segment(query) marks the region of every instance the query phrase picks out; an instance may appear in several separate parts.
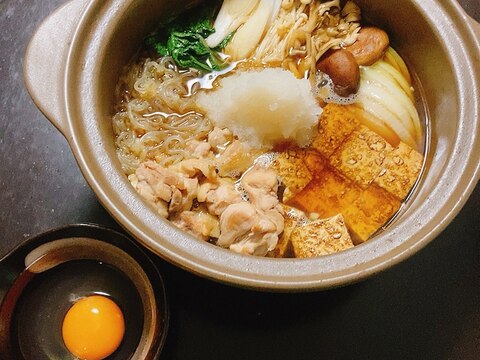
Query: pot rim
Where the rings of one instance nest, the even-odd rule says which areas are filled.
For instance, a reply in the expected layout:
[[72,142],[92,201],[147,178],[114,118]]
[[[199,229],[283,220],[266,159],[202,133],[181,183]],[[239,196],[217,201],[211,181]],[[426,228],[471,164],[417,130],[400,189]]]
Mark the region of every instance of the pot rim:
[[[121,179],[116,172],[112,160],[102,153],[92,157],[77,136],[75,120],[79,118],[81,106],[75,84],[82,84],[79,78],[92,80],[91,75],[80,75],[75,70],[78,66],[78,60],[101,46],[91,33],[93,26],[99,27],[116,19],[114,14],[126,10],[135,0],[110,0],[102,2],[91,0],[82,16],[74,35],[68,56],[64,76],[64,99],[68,126],[67,137],[76,159],[87,181],[103,205],[118,222],[142,244],[157,254],[180,267],[202,276],[225,283],[260,290],[291,291],[308,291],[339,286],[358,281],[386,269],[410,256],[425,246],[445,228],[464,205],[480,177],[480,154],[473,151],[479,141],[472,138],[472,131],[479,128],[480,101],[477,96],[468,100],[461,96],[459,107],[462,121],[467,119],[467,112],[474,116],[473,124],[459,128],[455,142],[455,151],[464,162],[447,161],[447,170],[456,171],[468,169],[469,182],[460,184],[459,177],[448,187],[433,189],[431,198],[401,224],[396,224],[372,240],[347,251],[314,259],[281,259],[259,258],[239,254],[205,243],[185,234],[160,217],[136,195],[126,179]],[[466,18],[460,6],[453,0],[446,0],[442,6],[432,0],[426,0],[415,4],[430,22],[439,24],[449,19],[458,26],[447,34],[447,38],[464,40],[457,43],[448,44],[449,54],[466,55],[451,58],[452,66],[456,68],[457,85],[461,94],[478,94],[480,86],[480,61],[475,62],[473,57],[479,57],[479,46],[471,28],[465,22]],[[92,125],[84,127],[92,138],[86,141],[95,149],[103,141]],[[96,68],[88,59],[84,64],[86,70]],[[416,223],[422,214],[428,214],[425,223]],[[97,116],[92,113],[81,113],[86,119]],[[471,146],[467,148],[459,146],[466,139]],[[144,218],[136,217],[136,213],[143,213]],[[437,211],[433,214],[429,214],[432,207]],[[106,177],[108,186],[101,183]],[[447,204],[447,200],[454,201],[453,205]],[[460,67],[465,72],[459,73]]]

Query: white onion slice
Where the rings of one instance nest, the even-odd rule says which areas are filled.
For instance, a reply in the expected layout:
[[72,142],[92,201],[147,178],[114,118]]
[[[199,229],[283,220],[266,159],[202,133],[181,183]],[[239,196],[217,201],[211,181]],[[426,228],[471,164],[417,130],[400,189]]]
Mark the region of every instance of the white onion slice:
[[387,58],[391,58],[391,60],[395,62],[396,66],[400,72],[405,78],[408,82],[410,84],[412,83],[411,76],[407,67],[402,57],[398,54],[394,48],[390,47],[389,48],[386,53],[387,57]]
[[384,121],[378,118],[371,113],[364,110],[359,104],[349,107],[355,114],[358,119],[365,125],[375,132],[381,136],[394,147],[398,146],[400,139],[394,130]]
[[257,6],[259,1],[260,0],[224,0],[221,8],[214,23],[215,32],[205,39],[208,47],[213,48],[220,44],[230,33],[236,30],[247,21],[248,17]]
[[405,108],[400,102],[396,101],[395,97],[390,94],[387,89],[380,84],[371,82],[369,83],[365,83],[361,85],[363,88],[359,94],[359,101],[361,102],[366,99],[370,99],[382,105],[390,111],[397,120],[399,122],[406,128],[413,137],[415,130],[411,118],[408,112]]
[[[389,98],[387,103],[390,104],[392,100],[402,105],[408,112],[410,120],[413,126],[411,132],[414,139],[418,142],[420,139],[422,132],[419,116],[414,104],[413,99],[408,96],[398,85],[396,81],[376,64],[375,66],[367,67],[362,68],[362,77],[368,82],[374,83],[377,82],[383,84],[383,85],[393,97]],[[403,120],[407,122],[407,119]]]
[[279,11],[278,1],[268,0],[260,0],[259,4],[244,24],[238,29],[230,43],[229,43],[225,49],[225,53],[231,57],[233,61],[247,58],[253,51],[259,43],[265,33],[274,13]]
[[402,74],[395,68],[391,65],[385,62],[381,61],[380,61],[371,66],[377,67],[382,71],[383,71],[393,78],[399,84],[402,89],[413,102],[414,97],[413,95],[413,91],[411,86]]
[[382,119],[390,128],[394,130],[400,139],[401,140],[408,145],[414,148],[417,148],[417,142],[412,136],[410,132],[404,125],[402,122],[398,121],[398,118],[387,108],[381,103],[373,99],[366,97],[361,100],[358,104],[363,110],[371,114],[377,118]]

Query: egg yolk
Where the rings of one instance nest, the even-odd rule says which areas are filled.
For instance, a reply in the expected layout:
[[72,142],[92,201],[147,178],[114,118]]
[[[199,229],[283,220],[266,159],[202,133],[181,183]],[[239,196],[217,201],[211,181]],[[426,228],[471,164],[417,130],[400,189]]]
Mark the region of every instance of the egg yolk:
[[79,300],[69,309],[63,321],[62,330],[62,334],[65,345],[70,352],[77,357],[84,360],[100,360],[105,358],[112,354],[119,346],[123,338],[125,329],[123,313],[114,301],[104,296],[94,295]]

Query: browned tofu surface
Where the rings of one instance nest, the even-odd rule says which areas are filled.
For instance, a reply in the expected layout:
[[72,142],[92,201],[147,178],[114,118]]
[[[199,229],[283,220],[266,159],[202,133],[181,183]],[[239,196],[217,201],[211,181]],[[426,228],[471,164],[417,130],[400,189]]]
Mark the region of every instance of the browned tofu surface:
[[275,170],[286,188],[283,196],[283,200],[286,201],[299,192],[312,180],[312,176],[304,161],[306,155],[306,151],[301,149],[296,150],[290,150],[280,153],[275,159],[272,164],[273,169]]
[[402,200],[406,197],[416,181],[420,173],[423,162],[423,156],[415,150],[404,143],[400,142],[399,146],[386,156],[383,168],[373,182],[383,188],[395,196],[400,200]]
[[368,186],[380,172],[387,154],[393,150],[392,146],[388,142],[365,126],[361,125],[355,130],[352,133],[345,141],[332,155],[329,159],[330,164],[336,169],[362,188],[367,188]]
[[[283,199],[284,203],[312,215],[310,219],[321,218],[303,225],[291,218],[285,218],[285,230],[276,248],[271,255],[277,257],[289,257],[293,254],[298,257],[318,256],[342,250],[367,240],[383,226],[398,210],[419,176],[423,162],[423,155],[401,142],[395,148],[381,136],[366,126],[359,123],[363,120],[350,107],[333,104],[329,104],[325,107],[319,123],[319,131],[310,148],[281,152],[273,165],[286,187]],[[349,239],[339,243],[334,241],[329,237],[327,229],[336,229],[340,222],[343,226],[342,237],[346,234]],[[335,216],[342,213],[341,221]]]
[[307,151],[304,159],[304,163],[305,163],[313,178],[318,178],[324,168],[328,163],[325,157],[323,157],[320,153],[315,150],[311,150]]
[[341,251],[346,250],[354,246],[347,229],[342,214],[326,219],[317,220],[296,228],[291,235],[291,241],[295,257],[301,258],[305,258],[326,255]]
[[288,203],[288,205],[301,209],[301,211],[318,213],[321,218],[326,218],[342,212],[348,206],[360,195],[361,189],[351,181],[340,174],[330,166],[326,165],[323,169],[302,191],[294,196]]
[[318,134],[314,139],[311,146],[324,156],[328,158],[359,125],[357,118],[349,109],[349,107],[336,104],[328,104],[323,108],[323,112],[320,118],[318,128]]
[[355,244],[364,242],[392,217],[398,210],[401,204],[398,199],[382,188],[374,184],[361,193],[355,201],[342,212],[345,218],[346,223]]

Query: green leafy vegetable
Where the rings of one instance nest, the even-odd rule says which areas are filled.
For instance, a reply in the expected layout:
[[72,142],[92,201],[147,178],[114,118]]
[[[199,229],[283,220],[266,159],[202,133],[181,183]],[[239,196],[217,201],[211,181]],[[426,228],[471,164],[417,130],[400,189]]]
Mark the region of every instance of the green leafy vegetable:
[[204,11],[199,18],[182,23],[178,20],[162,25],[162,29],[147,38],[147,44],[151,46],[160,56],[171,56],[179,67],[186,68],[195,68],[207,72],[223,69],[227,64],[220,56],[218,52],[224,48],[232,38],[233,33],[229,34],[217,47],[211,48],[207,45],[205,39],[211,34],[216,32],[210,20],[209,11]]

